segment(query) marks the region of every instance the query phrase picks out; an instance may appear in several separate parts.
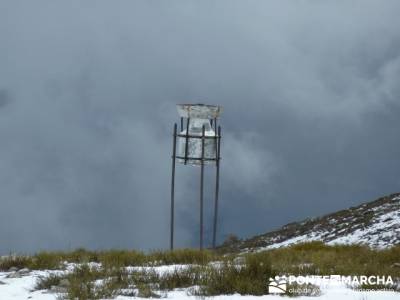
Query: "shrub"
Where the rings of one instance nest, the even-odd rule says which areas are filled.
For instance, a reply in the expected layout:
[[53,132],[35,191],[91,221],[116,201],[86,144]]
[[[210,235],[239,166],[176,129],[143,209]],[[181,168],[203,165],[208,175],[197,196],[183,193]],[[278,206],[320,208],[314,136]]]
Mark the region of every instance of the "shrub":
[[18,256],[12,255],[10,256],[4,257],[0,259],[0,271],[8,271],[11,267],[15,267],[18,269],[26,268],[30,266],[32,263],[32,257],[26,256]]
[[137,266],[145,264],[147,261],[146,255],[141,252],[134,251],[116,250],[111,250],[107,251],[104,251],[98,254],[99,261],[104,267],[108,267],[108,266],[112,267],[133,266]]
[[201,286],[197,293],[198,295],[205,296],[209,296],[238,293],[242,295],[259,295],[268,294],[267,280],[275,275],[271,268],[270,257],[265,253],[260,253],[258,254],[247,255],[243,265],[237,265],[230,261],[224,261],[220,267],[214,267],[210,266],[206,268],[201,281]]
[[203,267],[189,267],[187,268],[175,268],[173,272],[168,272],[160,275],[158,279],[159,287],[162,290],[172,290],[176,288],[185,288],[193,286],[199,284],[201,278]]
[[99,262],[99,253],[94,251],[87,250],[83,248],[80,248],[76,249],[71,252],[61,253],[60,258],[61,259],[65,261],[76,263],[78,263]]
[[111,297],[113,290],[107,290],[101,289],[101,285],[97,286],[96,284],[96,280],[106,278],[110,277],[109,276],[106,271],[102,269],[92,268],[86,264],[84,264],[74,269],[74,271],[70,274],[66,275],[66,277],[69,281],[69,285],[67,288],[67,293],[61,298],[73,300],[77,299],[82,300],[94,299],[98,299],[106,297]]
[[40,269],[38,270],[47,269],[52,270],[61,268],[61,264],[62,258],[61,254],[60,254],[56,252],[40,252],[35,255],[32,258],[31,264],[28,266],[32,269]]
[[217,255],[211,251],[207,250],[185,249],[179,249],[171,251],[155,251],[148,255],[147,262],[155,262],[155,264],[160,265],[183,264],[199,264],[203,265],[217,259]]
[[140,284],[137,286],[138,290],[138,297],[145,298],[160,298],[160,295],[157,294],[153,292],[149,284]]
[[37,290],[44,290],[51,289],[52,286],[57,286],[59,285],[61,280],[64,276],[61,275],[51,274],[48,276],[39,277],[36,282],[34,289]]

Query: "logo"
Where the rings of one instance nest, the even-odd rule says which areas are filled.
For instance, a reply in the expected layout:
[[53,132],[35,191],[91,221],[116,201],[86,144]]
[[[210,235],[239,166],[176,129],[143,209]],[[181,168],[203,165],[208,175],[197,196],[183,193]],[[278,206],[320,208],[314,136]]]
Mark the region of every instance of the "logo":
[[275,276],[275,279],[271,278],[269,278],[268,291],[271,294],[281,294],[286,293],[287,285],[286,277],[283,277]]
[[285,294],[285,293],[302,295],[309,294],[313,295],[319,291],[319,288],[335,287],[339,285],[342,285],[363,291],[367,291],[369,290],[362,287],[366,285],[378,286],[383,285],[382,289],[370,289],[373,290],[378,290],[393,291],[394,282],[391,276],[378,275],[364,276],[366,275],[356,276],[332,275],[317,275],[295,276],[292,275],[288,276],[276,276],[273,278],[269,277],[268,290],[268,294]]

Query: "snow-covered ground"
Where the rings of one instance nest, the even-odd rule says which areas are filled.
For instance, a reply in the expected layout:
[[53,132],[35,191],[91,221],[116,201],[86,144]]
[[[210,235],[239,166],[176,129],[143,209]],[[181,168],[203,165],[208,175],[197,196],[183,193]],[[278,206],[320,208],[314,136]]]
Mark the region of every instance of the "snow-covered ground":
[[243,252],[255,252],[284,247],[300,243],[315,241],[320,241],[330,245],[340,245],[361,244],[378,249],[383,249],[400,244],[400,194],[393,194],[364,204],[335,212],[318,218],[311,218],[298,222],[293,222],[285,225],[273,231],[241,241],[230,247]]
[[45,300],[55,300],[57,295],[53,294],[45,293],[42,291],[32,291],[35,285],[36,280],[40,276],[44,276],[49,272],[43,271],[34,271],[29,273],[29,275],[18,278],[6,278],[9,272],[0,272],[0,300],[20,300],[24,299]]
[[[267,246],[254,249],[246,249],[242,252],[255,251],[261,251],[279,248],[305,242],[318,241],[325,241],[325,243],[329,245],[344,244],[364,244],[379,249],[383,249],[396,244],[400,236],[400,210],[396,210],[390,211],[383,213],[379,211],[385,209],[388,205],[370,209],[376,214],[373,218],[370,225],[353,231],[342,236],[334,236],[331,239],[329,229],[310,231],[305,234],[293,237],[280,242],[275,242],[272,244]],[[344,221],[341,225],[344,231],[349,226]],[[398,202],[400,197],[396,197],[391,200]],[[330,222],[339,222],[340,220],[331,219]],[[279,236],[273,239],[278,240]]]
[[[33,271],[28,274],[19,278],[6,278],[11,272],[0,272],[0,300],[56,300],[58,295],[47,291],[33,291],[37,279],[41,276],[45,276],[56,271]],[[318,297],[298,297],[294,299],[318,299],[337,300],[335,299],[346,300],[394,300],[400,299],[400,293],[387,291],[359,291],[348,288],[344,283],[330,279],[329,284],[323,283],[320,287],[322,295]],[[259,300],[288,299],[279,295],[252,296],[230,295],[215,296],[213,300],[231,300],[235,299],[244,300],[250,299]],[[194,296],[190,296],[186,290],[178,290],[165,293],[160,293],[169,299],[179,299],[183,300],[196,299],[200,299]],[[160,272],[167,272],[172,270],[177,267],[184,267],[182,266],[161,266],[156,269]],[[123,300],[133,299],[133,297],[120,296],[115,299]]]

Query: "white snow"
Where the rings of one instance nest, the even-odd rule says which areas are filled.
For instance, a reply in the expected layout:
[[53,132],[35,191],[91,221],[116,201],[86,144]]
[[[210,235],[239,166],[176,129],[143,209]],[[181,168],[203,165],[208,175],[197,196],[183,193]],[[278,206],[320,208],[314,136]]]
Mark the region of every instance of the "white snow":
[[[384,212],[388,208],[390,208],[390,203],[379,207],[375,207],[370,209],[374,214],[370,224],[364,228],[360,228],[341,236],[336,236],[339,234],[344,232],[351,224],[351,220],[342,221],[339,228],[341,229],[333,233],[328,230],[330,229],[320,229],[317,227],[310,229],[307,233],[274,243],[264,247],[260,247],[256,249],[245,249],[244,252],[253,251],[260,251],[284,247],[303,242],[320,241],[325,241],[328,245],[343,244],[365,244],[375,248],[384,248],[398,243],[400,236],[400,212],[397,208],[388,212]],[[278,236],[265,241],[272,242],[281,238],[282,237]],[[327,221],[331,224],[335,224],[339,221],[335,219],[331,219]],[[395,197],[391,200],[400,200],[400,196],[399,197]]]
[[291,238],[278,243],[275,243],[271,245],[265,247],[261,247],[256,250],[258,251],[262,251],[266,250],[279,248],[288,246],[299,243],[306,242],[317,241],[322,239],[321,234],[314,232],[312,232],[307,234]]
[[[10,272],[0,272],[0,282],[5,283],[0,285],[0,300],[57,300],[57,294],[46,292],[48,291],[33,291],[34,286],[36,281],[39,276],[44,276],[54,272],[62,272],[60,271],[32,271],[28,275],[21,278],[5,278]],[[338,299],[345,300],[373,300],[377,299],[384,300],[392,300],[399,299],[400,294],[395,292],[385,291],[359,291],[348,288],[341,282],[332,280],[328,283],[324,282],[320,285],[322,295],[318,297],[297,297],[292,299],[307,300],[313,299],[322,300],[334,300]],[[278,300],[286,299],[279,295],[252,296],[248,295],[242,296],[238,294],[233,295],[224,295],[212,297],[213,300]],[[168,299],[186,300],[197,300],[198,297],[189,295],[187,290],[176,290],[165,293],[161,293]],[[156,267],[157,272],[169,272],[177,268],[188,267],[184,265],[175,265],[171,266],[164,266]],[[133,299],[136,297],[119,296],[115,299],[122,300]],[[137,267],[129,267],[133,269]]]
[[[327,243],[331,245],[336,244],[345,244],[360,243],[371,244],[378,248],[386,247],[388,243],[383,241],[382,238],[386,236],[389,237],[400,235],[400,226],[398,226],[400,223],[400,211],[393,211],[383,214],[376,218],[376,219],[372,225],[364,229],[359,229],[345,236],[337,238]],[[391,228],[391,230],[383,231],[388,228]],[[379,232],[379,234],[375,233]]]
[[279,243],[276,243],[266,247],[264,247],[261,249],[260,250],[274,249],[284,247],[298,243],[309,241],[312,241],[319,240],[319,236],[315,235],[314,233],[310,233],[310,234],[303,235],[292,238]]
[[32,271],[28,276],[24,276],[20,278],[6,278],[7,275],[11,273],[7,272],[0,272],[0,281],[5,284],[0,284],[0,300],[24,300],[28,299],[37,300],[56,300],[56,294],[43,293],[43,291],[32,291],[35,285],[36,281],[39,276],[43,276],[48,273],[45,271]]
[[[211,297],[210,299],[215,300],[283,300],[287,299],[300,300],[346,300],[398,300],[400,295],[395,292],[385,292],[381,291],[361,292],[348,289],[337,288],[333,288],[328,290],[322,295],[318,297],[307,297],[305,296],[290,298],[278,295],[267,295],[261,296],[241,295],[237,294],[231,295],[224,295]],[[188,296],[185,291],[174,291],[168,293],[167,297],[168,299],[185,300],[197,300],[200,298],[193,296]],[[119,296],[115,299],[122,300],[132,299],[132,297]]]

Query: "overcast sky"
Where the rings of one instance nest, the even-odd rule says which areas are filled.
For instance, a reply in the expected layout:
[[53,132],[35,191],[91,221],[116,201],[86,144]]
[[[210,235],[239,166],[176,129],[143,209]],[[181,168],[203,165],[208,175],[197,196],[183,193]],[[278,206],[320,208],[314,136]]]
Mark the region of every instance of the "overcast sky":
[[[221,120],[223,128],[219,242],[230,232],[244,238],[265,232],[287,223],[349,207],[400,190],[400,1],[150,1],[0,1],[0,254],[12,251],[27,252],[48,249],[71,249],[76,247],[157,249],[168,247],[172,127],[178,119],[175,103],[205,103],[222,105],[224,109]],[[198,197],[199,169],[178,165],[176,199],[176,244],[181,247],[198,246]],[[207,169],[208,183],[206,202],[207,243],[211,241],[213,168]]]

